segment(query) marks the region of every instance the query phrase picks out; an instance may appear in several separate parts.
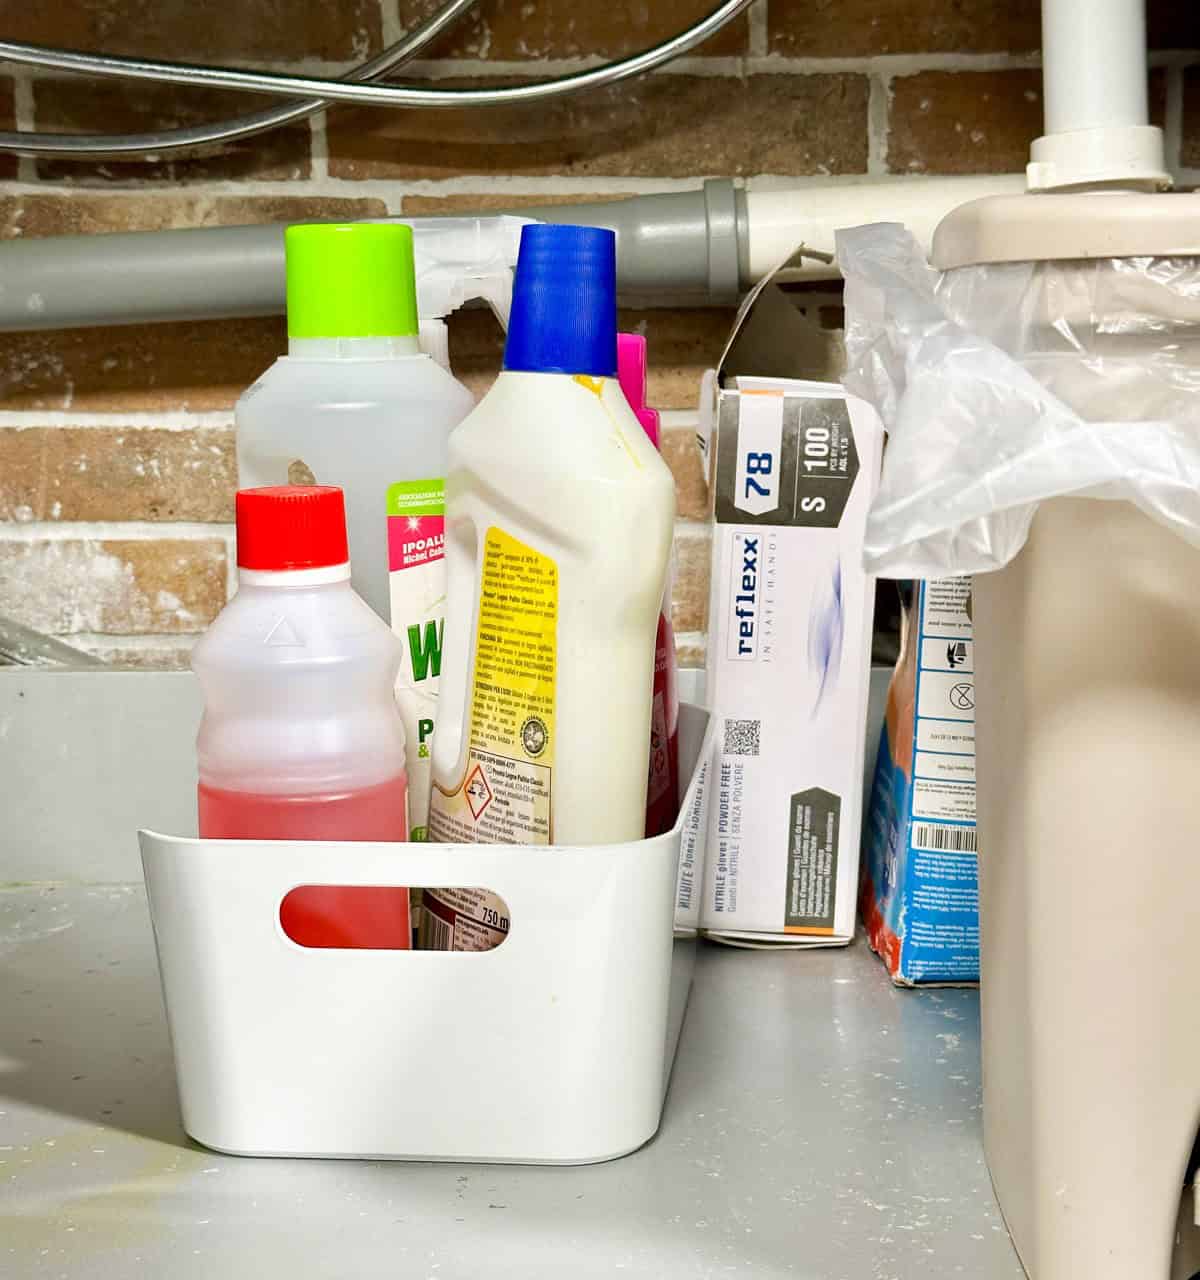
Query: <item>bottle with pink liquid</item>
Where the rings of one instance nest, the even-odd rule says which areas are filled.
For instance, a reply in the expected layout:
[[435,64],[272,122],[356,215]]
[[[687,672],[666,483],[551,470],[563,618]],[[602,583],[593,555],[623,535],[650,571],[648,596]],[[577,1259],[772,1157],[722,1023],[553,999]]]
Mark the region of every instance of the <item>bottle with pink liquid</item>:
[[[241,490],[236,501],[239,590],[194,649],[193,663],[205,700],[198,740],[199,835],[207,839],[371,841],[401,841],[407,838],[407,787],[404,732],[393,690],[401,659],[400,641],[351,588],[343,493],[338,487],[286,486]],[[320,885],[294,892],[285,901],[280,920],[291,939],[307,946],[408,948],[412,942],[407,889],[342,889]]]
[[[649,838],[671,829],[678,814],[679,765],[678,760],[678,722],[679,710],[677,664],[671,614],[673,573],[669,567],[656,638],[645,837]],[[646,339],[639,335],[619,332],[617,353],[619,385],[651,443],[661,449],[659,412],[646,406],[647,362]]]

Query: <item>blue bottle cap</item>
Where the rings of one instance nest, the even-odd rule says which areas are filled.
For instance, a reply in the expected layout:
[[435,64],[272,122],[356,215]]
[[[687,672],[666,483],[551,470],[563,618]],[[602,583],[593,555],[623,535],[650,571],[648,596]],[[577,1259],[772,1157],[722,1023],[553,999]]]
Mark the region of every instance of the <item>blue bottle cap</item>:
[[509,371],[546,372],[611,377],[616,375],[616,236],[610,229],[558,224],[528,224],[522,230],[503,367]]

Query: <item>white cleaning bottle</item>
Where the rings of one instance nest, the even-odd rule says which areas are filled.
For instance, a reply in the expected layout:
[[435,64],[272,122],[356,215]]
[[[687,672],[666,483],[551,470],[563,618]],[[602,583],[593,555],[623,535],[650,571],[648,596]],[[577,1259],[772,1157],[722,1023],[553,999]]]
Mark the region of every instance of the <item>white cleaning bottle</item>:
[[335,484],[344,489],[354,588],[386,622],[390,613],[386,494],[391,483],[445,477],[448,435],[475,403],[469,391],[419,347],[411,227],[395,223],[290,225],[286,230],[288,349],[238,400],[236,413],[239,483],[244,487],[297,483]]
[[[615,238],[607,229],[532,224],[523,229],[503,371],[481,403],[451,436],[447,492],[447,616],[430,822],[430,839],[525,844],[597,844],[641,839],[644,831],[655,643],[675,513],[674,481],[622,394],[616,375]],[[502,942],[508,923],[503,902],[484,890],[425,890],[422,944],[433,949],[482,950]]]
[[239,480],[243,487],[304,483],[340,486],[344,491],[354,590],[392,627],[405,646],[397,693],[407,737],[412,838],[424,838],[429,790],[430,756],[440,662],[445,584],[439,533],[435,547],[427,540],[419,559],[404,559],[395,540],[409,520],[412,502],[424,511],[440,505],[450,431],[474,405],[473,397],[440,363],[419,350],[411,227],[394,223],[296,225],[285,230],[289,351],[241,396],[236,409]]

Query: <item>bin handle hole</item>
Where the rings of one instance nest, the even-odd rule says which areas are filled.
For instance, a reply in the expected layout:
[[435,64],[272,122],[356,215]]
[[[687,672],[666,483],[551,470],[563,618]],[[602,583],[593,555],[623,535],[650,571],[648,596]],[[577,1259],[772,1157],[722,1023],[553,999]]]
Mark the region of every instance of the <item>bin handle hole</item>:
[[278,920],[284,935],[299,947],[322,950],[436,950],[491,951],[501,946],[508,937],[510,913],[506,903],[490,889],[439,890],[377,885],[304,884],[293,888],[280,901]]

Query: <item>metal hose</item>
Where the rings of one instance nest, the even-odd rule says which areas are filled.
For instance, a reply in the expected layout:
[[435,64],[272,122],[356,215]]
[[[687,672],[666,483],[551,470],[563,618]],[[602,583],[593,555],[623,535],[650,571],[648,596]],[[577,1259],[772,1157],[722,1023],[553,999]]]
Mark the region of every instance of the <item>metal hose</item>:
[[60,640],[36,631],[4,615],[0,615],[0,666],[46,666],[80,668],[102,667],[106,665],[97,657],[68,645]]
[[[189,87],[234,89],[254,93],[383,106],[431,107],[435,108],[508,105],[532,102],[606,85],[651,71],[703,42],[749,7],[753,0],[727,0],[690,28],[638,54],[584,71],[529,84],[489,89],[451,89],[412,86],[383,86],[323,78],[246,71],[128,57],[83,53],[18,42],[0,41],[0,60],[76,74],[171,83]],[[39,148],[49,137],[56,145],[54,154],[111,155],[113,145],[125,141],[123,136],[52,135],[0,132],[0,149],[40,153]]]
[[[326,99],[308,99],[285,103],[257,112],[194,126],[126,135],[91,135],[0,131],[0,149],[32,155],[77,156],[108,158],[153,153],[167,153],[204,145],[224,143],[266,131],[307,118],[327,106]],[[410,60],[477,4],[480,0],[449,0],[400,40],[343,77],[348,81],[368,81]]]

